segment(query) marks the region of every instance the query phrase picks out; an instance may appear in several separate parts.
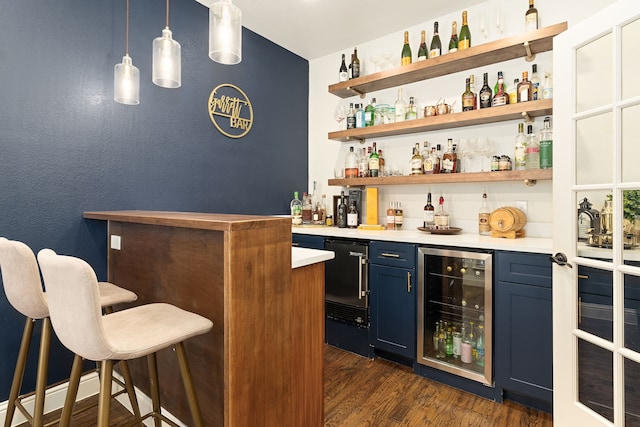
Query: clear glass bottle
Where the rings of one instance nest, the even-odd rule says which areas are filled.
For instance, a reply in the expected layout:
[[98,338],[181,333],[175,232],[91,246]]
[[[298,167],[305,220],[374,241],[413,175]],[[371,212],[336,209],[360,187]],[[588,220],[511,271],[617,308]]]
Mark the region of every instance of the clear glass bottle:
[[395,202],[391,201],[389,203],[389,207],[386,211],[386,226],[387,230],[394,230],[395,228],[395,212],[394,203]]
[[435,157],[435,164],[434,173],[441,173],[442,169],[441,167],[442,165],[442,157],[441,144],[436,144],[436,148],[434,152]]
[[519,78],[515,78],[513,84],[513,86],[509,89],[508,94],[508,100],[509,104],[515,104],[518,102],[517,89],[520,80]]
[[522,82],[518,83],[517,90],[517,103],[523,102],[532,101],[532,83],[528,79],[528,72],[524,71],[522,74]]
[[319,205],[319,210],[321,218],[320,217],[320,222],[321,226],[326,224],[327,215],[327,211],[326,194],[322,194],[321,199],[321,201]]
[[452,25],[452,32],[451,37],[449,43],[449,47],[448,52],[451,53],[456,52],[458,49],[458,45],[457,26],[457,22],[453,20]]
[[460,32],[458,43],[458,49],[460,50],[467,49],[471,47],[471,34],[468,26],[467,17],[467,12],[466,10],[462,12],[462,26]]
[[426,60],[428,57],[428,53],[426,45],[426,34],[425,30],[421,30],[421,40],[418,51],[417,57],[417,61],[419,61]]
[[524,124],[519,122],[518,127],[518,133],[515,139],[515,141],[514,170],[526,170],[526,148],[527,138],[524,133]]
[[401,54],[401,65],[408,65],[412,63],[412,56],[411,49],[409,43],[408,31],[404,31],[404,42]]
[[540,86],[540,81],[537,70],[537,64],[532,64],[531,84],[532,86],[532,100],[535,100],[542,99],[542,92]]
[[533,126],[528,124],[527,131],[526,161],[526,170],[536,169],[540,169],[540,147],[538,141],[537,135],[533,131]]
[[366,148],[362,148],[361,151],[360,155],[358,157],[358,177],[364,178],[369,176],[369,155]]
[[378,176],[385,176],[386,171],[385,164],[385,159],[384,157],[381,149],[378,149],[377,154],[378,152],[379,162],[379,169]]
[[371,155],[369,157],[369,176],[373,177],[377,177],[379,176],[379,172],[380,166],[379,158],[376,147],[376,142],[373,142]]
[[540,168],[543,169],[550,168],[553,166],[552,145],[553,138],[551,125],[550,122],[550,117],[545,117],[544,122],[543,128],[540,134]]
[[412,152],[412,156],[410,162],[410,174],[414,175],[423,174],[423,160],[420,154],[419,145],[417,142],[414,147]]
[[485,344],[484,329],[484,325],[480,324],[478,327],[476,347],[476,361],[477,365],[482,367],[484,366]]
[[359,214],[357,208],[356,202],[354,199],[351,204],[347,213],[347,227],[350,228],[357,228],[359,224],[358,225]]
[[427,202],[425,206],[423,212],[423,227],[429,229],[433,228],[435,224],[435,209],[432,203],[432,198],[430,190],[427,196]]
[[313,219],[312,215],[313,207],[310,195],[303,193],[302,218],[302,224],[312,224]]
[[403,211],[402,207],[401,202],[396,202],[395,208],[394,225],[394,229],[397,230],[401,230],[403,226]]
[[447,144],[447,151],[443,154],[442,158],[441,169],[441,173],[456,173],[457,158],[457,154],[453,149],[453,140],[449,137]]
[[473,95],[474,106],[474,110],[478,108],[477,93],[475,86],[475,75],[471,74],[469,78],[470,80],[470,90]]
[[417,109],[414,103],[414,97],[410,97],[410,98],[405,117],[406,120],[413,120],[417,119]]
[[439,205],[437,210],[434,216],[434,220],[435,228],[440,229],[449,229],[450,225],[449,214],[444,208],[444,198],[441,193],[439,200]]
[[441,55],[442,49],[441,41],[439,35],[438,27],[438,23],[436,20],[434,23],[434,34],[431,41],[429,55],[430,59]]
[[491,107],[493,94],[492,90],[488,84],[488,73],[484,72],[483,75],[483,85],[480,91],[479,96],[479,104],[480,108],[486,108]]
[[402,88],[398,88],[398,97],[396,101],[394,106],[395,108],[395,122],[401,122],[405,120],[406,114],[406,104],[402,97]]
[[480,208],[478,212],[478,231],[480,235],[490,235],[491,229],[489,220],[491,212],[487,204],[487,198],[486,189],[483,189],[482,203]]
[[358,160],[357,156],[354,151],[354,147],[352,145],[349,151],[345,157],[344,178],[358,178]]
[[508,104],[508,96],[505,91],[503,75],[502,71],[498,71],[498,78],[494,98],[493,96],[492,106],[502,106]]
[[542,88],[542,99],[552,99],[553,97],[553,85],[552,76],[550,72],[545,72],[545,77]]
[[292,220],[293,225],[302,225],[302,203],[298,196],[298,192],[294,192],[294,197],[290,203],[290,208]]
[[355,104],[355,110],[356,108],[355,116],[356,128],[361,128],[365,127],[365,112],[363,107],[361,106],[364,104]]

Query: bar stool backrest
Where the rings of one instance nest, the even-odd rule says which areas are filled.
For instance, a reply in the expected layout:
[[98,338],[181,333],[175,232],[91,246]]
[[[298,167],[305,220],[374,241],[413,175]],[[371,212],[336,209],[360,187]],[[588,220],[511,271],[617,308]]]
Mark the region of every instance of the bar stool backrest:
[[9,240],[0,236],[0,267],[5,294],[13,307],[25,316],[35,319],[41,319],[49,316],[47,300],[43,291],[38,264],[32,250],[22,242]]

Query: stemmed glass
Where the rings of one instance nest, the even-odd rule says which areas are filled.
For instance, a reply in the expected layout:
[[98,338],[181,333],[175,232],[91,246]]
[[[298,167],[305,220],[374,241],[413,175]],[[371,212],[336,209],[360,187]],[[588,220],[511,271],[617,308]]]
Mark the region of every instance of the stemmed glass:
[[461,150],[460,156],[462,159],[462,164],[463,172],[471,172],[471,162],[474,157],[478,154],[476,146],[476,139],[469,139],[461,138],[459,144],[460,142]]
[[347,108],[344,104],[340,103],[339,102],[335,109],[334,116],[335,119],[338,123],[338,130],[342,130],[346,129],[346,125],[344,128],[342,124],[345,119],[346,119],[347,113],[348,113]]
[[388,69],[393,68],[392,56],[392,52],[388,50],[384,50],[382,53],[382,56],[384,60],[384,69]]
[[490,139],[486,137],[478,137],[476,142],[477,146],[476,149],[478,154],[482,155],[481,164],[482,172],[485,172],[484,165],[484,158],[489,156],[489,165],[490,163],[490,156],[493,155],[495,149],[494,142]]
[[370,55],[369,59],[372,64],[373,64],[371,72],[372,73],[378,72],[381,64],[381,58],[380,54],[376,53],[374,53]]

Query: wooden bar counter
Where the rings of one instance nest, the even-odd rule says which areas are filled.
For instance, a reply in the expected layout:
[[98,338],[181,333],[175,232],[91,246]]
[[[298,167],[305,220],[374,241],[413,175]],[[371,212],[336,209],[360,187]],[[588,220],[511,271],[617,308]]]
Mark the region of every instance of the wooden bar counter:
[[[207,426],[323,426],[323,405],[324,266],[322,262],[292,269],[291,227],[290,218],[239,215],[143,211],[112,211],[108,212],[85,212],[84,218],[108,221],[108,280],[136,292],[140,299],[135,303],[167,302],[202,315],[214,322],[211,333],[188,340],[186,347],[201,407]],[[175,355],[168,349],[158,355],[162,406],[187,425],[192,425]],[[136,386],[149,395],[146,360],[131,364]]]

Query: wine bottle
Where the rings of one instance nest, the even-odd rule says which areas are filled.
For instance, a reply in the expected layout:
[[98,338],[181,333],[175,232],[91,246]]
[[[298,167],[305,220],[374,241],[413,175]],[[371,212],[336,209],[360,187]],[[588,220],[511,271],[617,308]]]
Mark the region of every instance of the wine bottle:
[[345,54],[342,54],[342,61],[341,65],[339,69],[339,81],[342,82],[347,81],[349,76],[348,77],[348,72],[347,67],[345,61]]
[[430,47],[429,57],[432,58],[436,57],[441,55],[442,45],[441,47],[441,42],[438,31],[438,23],[436,20],[434,23],[434,35],[433,35]]
[[466,88],[463,94],[462,95],[462,111],[469,111],[474,109],[474,96],[470,89],[470,78],[466,78]]
[[411,49],[409,44],[409,40],[408,31],[404,31],[404,44],[402,49],[401,58],[401,65],[408,65],[412,63],[412,56]]
[[491,89],[488,84],[488,73],[485,72],[483,75],[483,85],[480,91],[479,96],[479,100],[480,108],[486,108],[491,107],[493,93]]
[[427,202],[424,207],[423,214],[423,224],[424,228],[430,229],[434,227],[434,221],[435,209],[432,203],[432,196],[429,190],[427,197]]
[[356,202],[354,199],[351,204],[347,213],[347,227],[350,228],[357,228],[359,224],[358,223],[359,214],[357,208]]
[[514,161],[515,165],[514,170],[526,170],[526,147],[527,139],[524,133],[524,124],[519,122],[518,127],[518,133],[515,139],[515,150]]
[[458,50],[467,49],[471,47],[471,34],[468,26],[467,17],[467,11],[462,11],[462,25],[459,38],[458,45]]
[[428,58],[428,54],[426,44],[426,34],[425,30],[421,30],[421,42],[419,46],[417,58],[417,62],[418,61],[426,60]]
[[453,20],[452,25],[452,32],[449,44],[449,48],[448,52],[450,53],[454,52],[458,50],[458,43],[457,26],[457,22]]
[[538,13],[537,8],[534,7],[534,0],[529,0],[529,7],[525,13],[525,31],[530,31],[538,29]]
[[358,78],[360,75],[360,61],[357,55],[357,47],[354,47],[354,52],[352,56],[351,69],[352,67],[352,74],[351,78]]
[[372,152],[370,156],[369,157],[369,176],[372,177],[378,177],[379,175],[380,164],[379,160],[379,156],[377,152],[376,146],[376,142],[373,142]]
[[526,102],[532,100],[532,83],[528,79],[528,72],[524,71],[522,74],[522,81],[518,84],[517,89],[517,102]]

